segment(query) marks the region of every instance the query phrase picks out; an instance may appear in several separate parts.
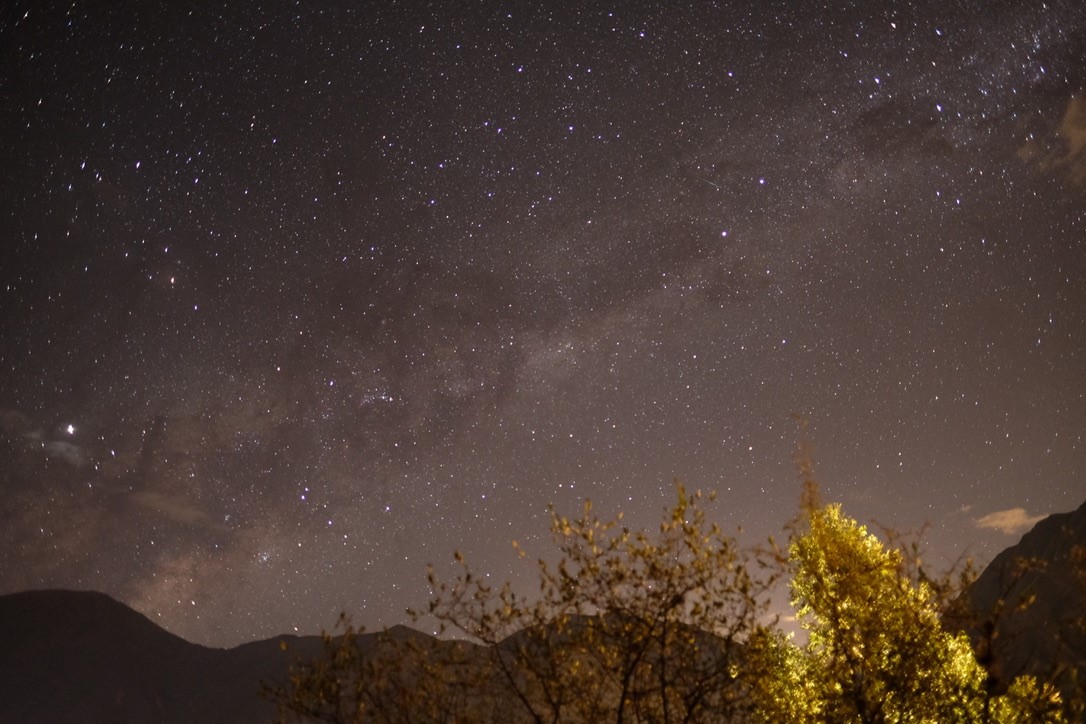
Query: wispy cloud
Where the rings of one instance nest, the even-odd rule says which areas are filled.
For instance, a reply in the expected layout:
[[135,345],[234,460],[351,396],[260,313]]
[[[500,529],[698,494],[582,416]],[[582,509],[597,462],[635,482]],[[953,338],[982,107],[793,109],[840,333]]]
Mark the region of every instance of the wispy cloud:
[[85,465],[88,461],[82,448],[72,443],[57,440],[48,442],[43,445],[46,453],[49,457],[62,459],[74,466],[79,467]]
[[0,431],[24,436],[28,436],[33,430],[34,426],[30,418],[20,411],[10,408],[0,408]]
[[1047,516],[1043,515],[1030,516],[1025,509],[1019,507],[1010,509],[991,513],[980,518],[975,521],[978,528],[997,530],[1006,534],[1014,534],[1023,532]]
[[1074,182],[1080,185],[1086,184],[1086,98],[1073,98],[1069,104],[1060,125],[1059,131],[1066,152],[1064,156],[1059,159],[1059,163],[1067,168],[1069,174]]
[[219,530],[227,530],[228,527],[216,521],[206,512],[190,500],[180,497],[152,491],[145,491],[133,494],[133,500],[138,504],[155,510],[173,520],[187,525],[198,526]]
[[1086,186],[1086,98],[1072,97],[1069,102],[1058,125],[1048,133],[1042,132],[1018,149],[1018,155],[1021,159],[1033,164],[1040,171],[1057,172],[1065,176],[1072,184],[1081,188]]

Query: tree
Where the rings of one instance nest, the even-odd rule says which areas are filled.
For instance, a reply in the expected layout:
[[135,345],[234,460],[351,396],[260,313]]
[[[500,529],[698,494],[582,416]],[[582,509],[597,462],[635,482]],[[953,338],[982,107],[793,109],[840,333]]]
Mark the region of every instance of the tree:
[[443,642],[408,628],[398,627],[374,634],[366,634],[354,628],[346,614],[341,614],[336,633],[322,633],[325,651],[323,657],[297,663],[292,669],[287,684],[264,685],[264,695],[277,702],[279,722],[327,722],[331,724],[345,724],[357,722],[380,722],[390,724],[413,724],[419,722],[481,721],[486,701],[481,660],[471,643],[460,641]]
[[[789,550],[747,550],[705,519],[702,496],[678,486],[676,502],[654,533],[632,532],[617,519],[601,520],[587,501],[580,517],[571,520],[551,510],[551,533],[558,550],[557,563],[538,562],[539,590],[530,600],[507,584],[495,587],[474,573],[458,553],[459,575],[447,582],[428,572],[434,596],[418,616],[432,616],[445,632],[456,632],[472,640],[441,640],[404,629],[370,637],[358,635],[345,620],[343,636],[326,635],[327,657],[297,667],[288,685],[272,691],[284,717],[333,722],[858,722],[1065,722],[1060,693],[1050,681],[1020,675],[997,689],[975,655],[968,636],[945,617],[953,604],[951,576],[932,578],[921,569],[916,548],[890,548],[834,505],[823,505],[807,469],[801,515],[792,528]],[[766,620],[766,592],[781,575],[790,574],[792,599],[808,638],[801,646]]]
[[812,504],[806,511],[806,529],[793,537],[789,550],[793,602],[809,639],[801,648],[777,635],[760,643],[775,662],[770,679],[757,689],[761,717],[769,722],[785,715],[791,721],[889,722],[910,721],[1062,721],[1060,698],[1055,689],[1026,676],[1016,680],[1007,694],[994,698],[985,686],[986,672],[977,662],[966,634],[945,631],[940,616],[940,599],[935,589],[923,580],[916,582],[908,576],[900,550],[887,549],[874,535],[841,512],[840,506]]
[[765,596],[773,577],[716,526],[706,524],[701,493],[688,494],[679,484],[676,504],[665,516],[656,535],[632,532],[617,520],[601,521],[586,501],[582,516],[572,520],[551,511],[551,532],[560,554],[556,567],[539,560],[539,597],[530,603],[516,594],[508,584],[495,590],[473,575],[466,565],[457,580],[446,584],[429,575],[436,594],[426,611],[443,624],[490,646],[493,672],[524,720],[538,722],[579,721],[649,721],[668,722],[727,721],[749,711],[751,682],[763,673],[742,652],[744,643],[764,629]]

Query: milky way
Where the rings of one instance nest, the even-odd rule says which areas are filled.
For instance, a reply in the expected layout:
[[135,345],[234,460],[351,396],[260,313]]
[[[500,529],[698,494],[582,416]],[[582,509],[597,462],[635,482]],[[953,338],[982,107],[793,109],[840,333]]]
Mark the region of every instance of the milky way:
[[596,4],[442,3],[139,3],[129,7],[78,0],[63,7],[16,1],[0,15],[0,482],[0,592],[49,587],[104,590],[190,640],[217,645],[331,625],[341,609],[369,628],[405,621],[403,608],[426,601],[425,564],[447,565],[455,548],[495,580],[530,576],[508,541],[545,555],[547,503],[572,512],[588,496],[605,516],[622,510],[635,525],[651,525],[673,497],[673,480],[718,494],[711,517],[752,542],[781,531],[800,497],[792,457],[805,417],[824,494],[856,517],[908,529],[929,523],[928,542],[941,558],[990,558],[1040,515],[1077,508],[1086,493],[1086,7],[1080,2],[785,3]]

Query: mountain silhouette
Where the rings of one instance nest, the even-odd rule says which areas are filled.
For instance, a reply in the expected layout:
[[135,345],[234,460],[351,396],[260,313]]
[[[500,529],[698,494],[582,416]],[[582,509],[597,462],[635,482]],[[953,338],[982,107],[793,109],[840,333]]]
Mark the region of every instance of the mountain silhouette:
[[261,681],[283,681],[295,657],[317,657],[324,651],[321,637],[281,636],[228,649],[215,649],[193,644],[162,629],[142,615],[102,593],[53,590],[0,595],[0,722],[268,722],[275,714],[274,705],[259,696]]

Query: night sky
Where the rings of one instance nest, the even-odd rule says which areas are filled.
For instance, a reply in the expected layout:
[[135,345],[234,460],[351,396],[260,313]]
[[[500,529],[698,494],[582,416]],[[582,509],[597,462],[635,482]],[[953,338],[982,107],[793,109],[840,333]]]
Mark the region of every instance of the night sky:
[[450,572],[453,549],[496,579],[529,580],[534,565],[516,559],[511,538],[535,555],[547,553],[547,503],[572,514],[588,496],[605,517],[624,510],[632,526],[652,526],[674,498],[673,480],[718,494],[709,517],[752,543],[781,531],[800,500],[793,456],[805,415],[824,494],[856,518],[910,529],[926,522],[934,558],[988,560],[1042,515],[1077,508],[1086,498],[1086,10],[1081,0],[878,2],[560,3],[74,2],[7,2],[0,18],[0,594],[43,586],[103,590],[192,641],[221,646],[286,632],[315,633],[345,609],[369,629],[405,621],[404,607],[426,603],[425,564]]

